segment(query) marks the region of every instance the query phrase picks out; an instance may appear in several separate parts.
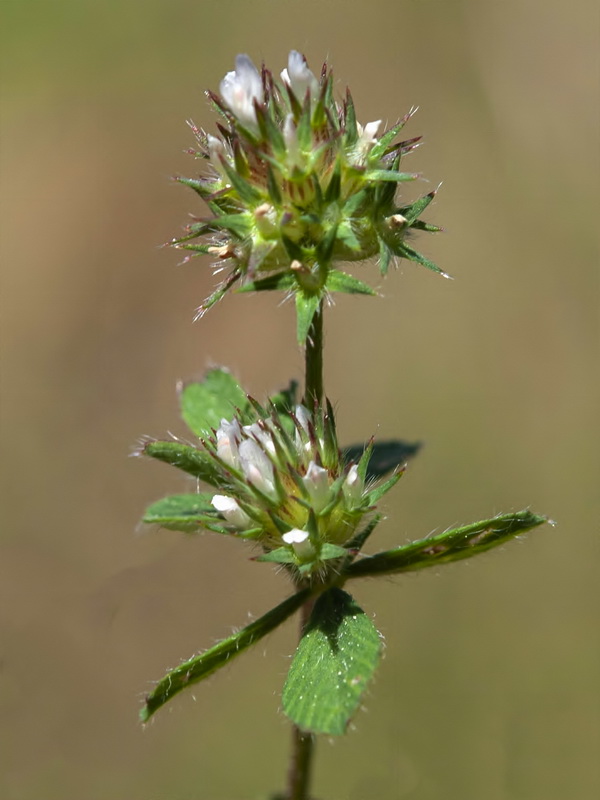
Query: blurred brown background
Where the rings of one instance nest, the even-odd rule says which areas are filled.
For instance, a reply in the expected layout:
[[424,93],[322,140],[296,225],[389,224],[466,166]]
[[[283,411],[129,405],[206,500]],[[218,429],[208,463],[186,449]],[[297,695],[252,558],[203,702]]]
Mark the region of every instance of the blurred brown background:
[[[444,235],[419,239],[420,248],[456,277],[452,283],[404,261],[381,285],[383,299],[342,297],[327,315],[327,382],[344,442],[397,435],[427,444],[387,505],[389,517],[372,546],[386,547],[451,525],[529,506],[559,522],[479,560],[403,579],[355,584],[357,598],[387,637],[386,660],[350,735],[319,746],[314,793],[323,800],[559,800],[596,797],[598,737],[597,537],[598,533],[597,343],[598,11],[592,0],[567,4],[553,0],[426,0],[341,2],[133,0],[4,0],[2,7],[2,376],[3,496],[0,577],[0,795],[7,800],[260,800],[283,784],[289,732],[278,699],[296,632],[291,624],[208,682],[178,699],[144,731],[135,719],[142,694],[165,670],[263,612],[287,594],[285,581],[231,540],[138,530],[144,506],[168,492],[185,490],[185,480],[163,465],[127,458],[139,435],[180,431],[174,385],[215,363],[228,365],[258,398],[301,375],[302,357],[294,345],[292,308],[277,305],[278,297],[230,297],[194,325],[193,311],[215,283],[206,261],[179,267],[177,253],[159,249],[201,205],[193,194],[168,182],[172,173],[195,174],[196,164],[181,151],[193,143],[185,118],[212,130],[215,123],[201,92],[217,85],[239,51],[280,71],[291,47],[305,52],[314,71],[329,57],[342,90],[351,85],[361,120],[394,120],[414,104],[421,106],[406,135],[426,134],[426,145],[410,157],[410,168],[445,184],[427,218],[448,228]],[[363,265],[356,272],[377,282],[375,265]]]

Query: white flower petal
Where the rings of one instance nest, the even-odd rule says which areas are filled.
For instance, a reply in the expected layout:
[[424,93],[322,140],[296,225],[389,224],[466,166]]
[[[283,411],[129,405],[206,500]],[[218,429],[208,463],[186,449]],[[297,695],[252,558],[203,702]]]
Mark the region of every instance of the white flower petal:
[[246,528],[250,525],[251,521],[250,517],[243,511],[235,499],[224,495],[216,495],[212,497],[211,503],[216,510],[231,524],[240,529]]
[[342,487],[345,497],[353,504],[360,502],[364,488],[364,483],[358,473],[357,465],[352,465],[349,470]]
[[220,85],[220,93],[223,100],[235,116],[239,119],[241,123],[255,130],[257,129],[256,111],[254,105],[255,99],[260,105],[265,101],[261,76],[249,56],[241,54],[236,57],[235,70],[226,74]]
[[297,556],[302,560],[308,561],[313,558],[315,551],[310,541],[308,532],[298,529],[292,529],[282,535],[282,538],[285,543],[292,546]]
[[239,457],[238,448],[241,437],[241,429],[238,421],[235,418],[232,422],[222,419],[221,424],[216,433],[217,441],[217,455],[227,464],[235,468],[239,468]]
[[289,54],[288,59],[288,68],[282,71],[281,76],[282,80],[290,86],[297,99],[301,102],[303,102],[307,92],[310,91],[311,99],[316,99],[319,91],[319,84],[315,76],[309,68],[303,55],[297,51],[292,50]]
[[329,479],[328,470],[317,465],[314,461],[310,461],[306,474],[302,480],[309,494],[312,506],[315,512],[321,511],[327,504],[329,497]]

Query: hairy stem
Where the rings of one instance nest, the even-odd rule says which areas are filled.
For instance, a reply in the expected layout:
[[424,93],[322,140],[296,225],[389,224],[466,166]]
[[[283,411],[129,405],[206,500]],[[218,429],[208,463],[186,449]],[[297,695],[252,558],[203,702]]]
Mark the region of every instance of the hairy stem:
[[323,301],[321,301],[314,315],[309,330],[305,350],[305,387],[304,402],[309,411],[321,406],[323,401]]
[[[313,317],[308,333],[305,349],[305,381],[304,404],[312,413],[322,406],[324,393],[323,384],[323,301],[321,301]],[[309,788],[315,740],[313,735],[302,730],[294,725],[292,731],[292,744],[286,800],[310,800]],[[315,597],[311,597],[301,608],[300,638],[302,637],[314,605]]]

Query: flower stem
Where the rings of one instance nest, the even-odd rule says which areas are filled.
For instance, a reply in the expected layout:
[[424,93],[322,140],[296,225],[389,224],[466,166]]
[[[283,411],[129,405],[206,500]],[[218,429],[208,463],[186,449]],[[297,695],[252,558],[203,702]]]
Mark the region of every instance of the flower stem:
[[[305,348],[305,380],[304,405],[313,413],[323,404],[323,301],[321,300],[310,325]],[[309,788],[315,739],[312,734],[303,731],[294,724],[292,731],[292,749],[288,777],[286,800],[310,800]],[[315,597],[311,597],[301,608],[300,638],[302,637],[314,605]]]
[[[294,725],[292,731],[292,750],[288,778],[288,789],[285,800],[310,800],[309,788],[315,739],[313,735],[302,730]],[[302,606],[301,616],[300,636],[302,636],[311,614],[315,600],[314,596]]]
[[313,411],[322,405],[323,399],[323,302],[322,299],[314,315],[308,333],[305,350],[305,387],[304,402],[309,411]]

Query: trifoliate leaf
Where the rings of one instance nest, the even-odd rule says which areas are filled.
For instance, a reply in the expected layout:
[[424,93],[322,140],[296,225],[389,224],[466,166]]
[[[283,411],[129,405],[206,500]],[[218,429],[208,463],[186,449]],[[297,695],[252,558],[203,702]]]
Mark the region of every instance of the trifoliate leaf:
[[522,533],[549,521],[546,518],[526,510],[520,512],[502,515],[455,529],[364,558],[351,564],[344,573],[346,577],[355,578],[383,574],[391,574],[417,570],[432,566],[468,558],[502,544]]
[[150,716],[182,690],[204,679],[216,671],[281,624],[307,600],[311,590],[305,589],[292,596],[260,618],[202,654],[193,657],[168,673],[146,698],[144,706],[140,712],[141,722],[147,722]]
[[283,691],[283,709],[286,714],[301,730],[339,736],[344,733],[350,720],[357,710],[363,693],[379,662],[382,642],[374,625],[350,595],[338,588],[332,588],[323,593],[317,600],[304,634],[294,656]]
[[206,373],[203,381],[186,384],[181,391],[180,398],[182,417],[190,429],[200,438],[204,438],[210,434],[212,429],[217,429],[223,418],[230,420],[238,408],[243,414],[249,410],[249,404],[245,393],[239,384],[228,371],[220,368],[215,368]]

